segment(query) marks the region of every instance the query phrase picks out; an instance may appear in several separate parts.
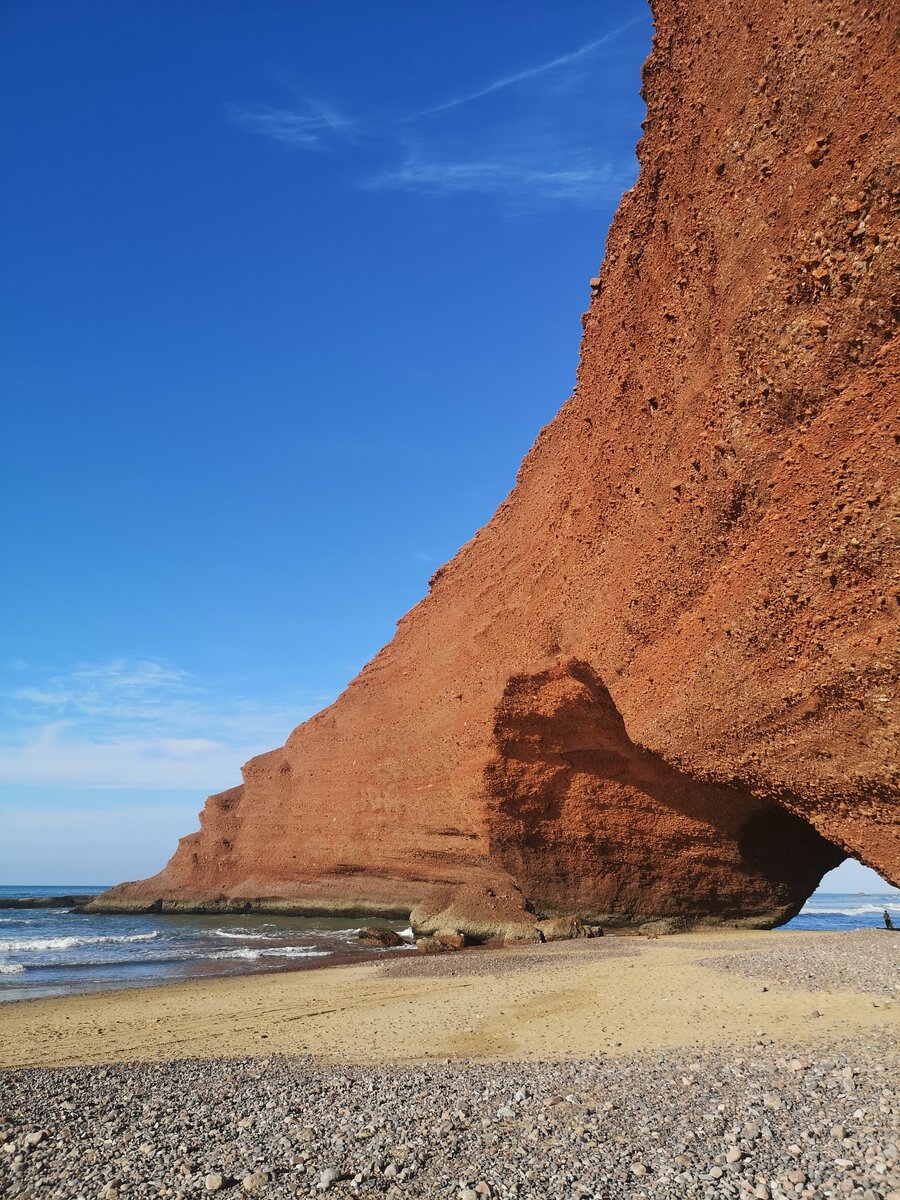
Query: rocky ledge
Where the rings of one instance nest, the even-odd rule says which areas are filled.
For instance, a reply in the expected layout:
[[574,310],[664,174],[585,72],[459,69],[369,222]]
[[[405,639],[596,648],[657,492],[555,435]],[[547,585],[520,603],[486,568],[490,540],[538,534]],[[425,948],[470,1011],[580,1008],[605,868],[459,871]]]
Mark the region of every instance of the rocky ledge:
[[82,893],[75,895],[47,896],[37,897],[4,897],[0,902],[0,907],[11,909],[86,908],[99,897],[95,895]]

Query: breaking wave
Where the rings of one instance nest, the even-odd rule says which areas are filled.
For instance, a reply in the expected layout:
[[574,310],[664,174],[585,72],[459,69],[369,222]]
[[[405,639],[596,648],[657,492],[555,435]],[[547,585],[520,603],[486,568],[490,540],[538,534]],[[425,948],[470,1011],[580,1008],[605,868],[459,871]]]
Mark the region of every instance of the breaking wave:
[[67,936],[44,938],[0,939],[0,953],[14,951],[31,951],[64,950],[86,945],[134,943],[155,940],[161,935],[156,931],[146,933],[120,936],[101,936],[89,937]]
[[864,914],[875,914],[880,915],[886,908],[890,910],[898,907],[897,903],[892,904],[890,896],[881,904],[863,904],[842,906],[824,903],[820,900],[818,904],[810,905],[809,903],[801,910],[803,915],[813,915],[817,916],[836,915],[856,916]]
[[331,951],[305,947],[287,946],[267,949],[243,947],[238,949],[212,953],[209,957],[215,959],[234,959],[257,960],[262,957],[300,958],[329,956]]
[[207,937],[213,937],[229,939],[248,940],[268,940],[277,935],[277,933],[273,934],[240,929],[230,930],[220,929],[204,930],[203,935]]

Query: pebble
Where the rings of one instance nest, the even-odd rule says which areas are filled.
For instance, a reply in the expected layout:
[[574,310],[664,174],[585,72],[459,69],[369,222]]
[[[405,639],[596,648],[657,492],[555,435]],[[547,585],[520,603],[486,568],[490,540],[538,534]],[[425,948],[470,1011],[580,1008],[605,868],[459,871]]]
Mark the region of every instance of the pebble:
[[[773,981],[811,991],[846,991],[864,995],[900,998],[897,982],[900,977],[900,937],[884,936],[884,930],[861,929],[841,935],[808,933],[803,935],[803,954],[798,954],[792,944],[780,940],[728,956],[704,959],[704,966],[739,974],[765,982],[762,991],[768,991]],[[815,1010],[810,1016],[820,1017],[821,1013]]]
[[10,1071],[0,1076],[0,1195],[9,1200],[142,1200],[191,1200],[214,1192],[276,1200],[309,1200],[326,1192],[338,1200],[576,1200],[771,1200],[775,1197],[900,1200],[900,1060],[889,1028],[797,1046],[777,1044],[764,1032],[756,1047],[671,1050],[663,1054],[630,1053],[555,1062],[434,1061],[418,1065],[361,1066],[282,1056]]

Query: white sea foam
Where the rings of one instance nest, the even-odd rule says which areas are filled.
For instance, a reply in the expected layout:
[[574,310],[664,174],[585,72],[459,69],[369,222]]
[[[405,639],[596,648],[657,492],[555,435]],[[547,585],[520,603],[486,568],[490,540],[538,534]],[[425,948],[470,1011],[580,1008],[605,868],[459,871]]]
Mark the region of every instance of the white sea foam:
[[89,937],[67,936],[44,938],[0,939],[0,953],[14,951],[64,950],[86,945],[134,943],[155,940],[161,935],[156,931],[147,933],[122,936],[103,936]]
[[261,956],[262,950],[245,947],[239,949],[215,952],[207,956],[213,959],[241,959],[256,960]]
[[802,914],[819,916],[828,915],[840,915],[855,916],[865,914],[881,914],[886,908],[890,910],[899,906],[895,904],[892,906],[890,898],[886,898],[885,902],[880,904],[863,904],[842,906],[835,904],[829,904],[821,898],[816,904],[807,903],[802,910]]
[[215,959],[234,959],[257,960],[263,957],[274,957],[297,958],[328,956],[332,952],[325,950],[319,950],[307,947],[284,946],[270,949],[244,947],[239,949],[215,952],[207,957]]
[[319,950],[306,947],[283,947],[279,949],[265,950],[261,952],[263,956],[295,957],[299,958],[328,956],[333,952],[326,950]]
[[17,964],[0,963],[0,975],[7,975],[18,974],[24,972],[26,968],[24,966]]
[[216,929],[203,931],[204,936],[230,939],[251,940],[266,940],[278,935],[259,932],[235,930]]

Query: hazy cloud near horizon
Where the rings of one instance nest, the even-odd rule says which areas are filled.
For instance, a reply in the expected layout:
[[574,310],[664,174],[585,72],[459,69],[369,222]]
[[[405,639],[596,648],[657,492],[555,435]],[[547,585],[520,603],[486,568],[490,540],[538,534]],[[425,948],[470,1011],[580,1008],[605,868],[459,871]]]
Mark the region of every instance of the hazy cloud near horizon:
[[119,658],[101,664],[78,664],[65,670],[29,671],[30,679],[8,690],[3,707],[4,726],[0,750],[0,784],[161,789],[204,788],[208,793],[238,783],[240,766],[252,756],[281,744],[294,726],[328,702],[329,697],[278,703],[264,702],[202,680],[168,662]]
[[0,882],[27,883],[98,884],[145,876],[161,868],[181,837],[197,828],[197,815],[207,795],[240,783],[240,766],[255,755],[281,745],[293,727],[331,700],[325,696],[264,701],[241,694],[238,681],[203,679],[164,660],[122,657],[99,663],[78,663],[64,669],[38,669],[21,660],[9,664],[2,693],[0,747]]
[[0,882],[6,885],[99,886],[145,877],[161,869],[175,849],[179,838],[198,829],[197,815],[201,802],[130,804],[127,809],[94,807],[88,795],[84,807],[9,806],[1,809],[6,832],[0,849]]

